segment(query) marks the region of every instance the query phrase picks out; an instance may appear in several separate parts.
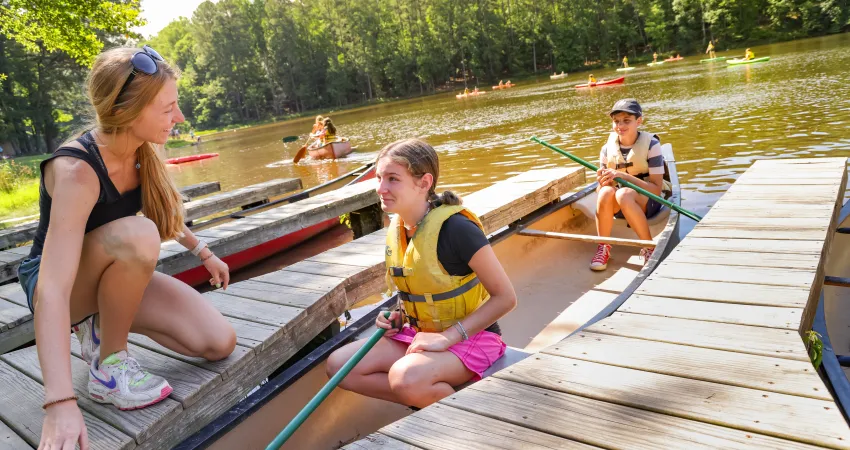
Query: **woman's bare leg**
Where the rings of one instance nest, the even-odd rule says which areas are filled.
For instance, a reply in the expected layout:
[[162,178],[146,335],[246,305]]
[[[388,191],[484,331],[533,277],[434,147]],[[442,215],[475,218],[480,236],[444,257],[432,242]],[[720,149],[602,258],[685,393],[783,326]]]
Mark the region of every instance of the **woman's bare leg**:
[[639,194],[634,190],[630,188],[622,188],[616,191],[616,199],[628,223],[638,236],[639,239],[648,240],[652,239],[647,219],[645,213],[648,200],[648,197]]
[[429,352],[413,353],[405,356],[391,366],[388,376],[390,387],[398,402],[407,405],[422,408],[450,395],[455,392],[453,386],[458,386],[470,380],[475,374],[464,366],[460,359],[454,353],[446,352]]

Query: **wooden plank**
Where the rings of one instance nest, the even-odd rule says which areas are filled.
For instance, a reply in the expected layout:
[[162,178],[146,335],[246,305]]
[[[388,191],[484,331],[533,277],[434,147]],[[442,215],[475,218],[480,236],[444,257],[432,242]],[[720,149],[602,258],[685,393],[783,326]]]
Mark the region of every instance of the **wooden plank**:
[[[3,422],[31,446],[38,447],[43,424],[44,412],[41,407],[44,393],[43,387],[35,381],[15,369],[4,362],[0,362],[0,388],[0,422]],[[124,449],[129,450],[135,447],[133,439],[110,426],[86,411],[82,411],[88,434],[91,449],[103,450]]]
[[218,361],[210,361],[200,357],[195,357],[183,355],[166,348],[146,336],[138,334],[131,333],[128,339],[128,342],[174,359],[185,362],[192,365],[220,375],[224,379],[228,379],[246,369],[254,359],[255,355],[253,349],[239,345],[236,346],[233,353],[226,358]]
[[404,442],[427,449],[453,449],[478,450],[503,449],[507,450],[556,449],[586,449],[597,448],[526,428],[499,421],[441,404],[435,404],[414,414],[380,429],[380,433]]
[[[128,344],[128,352],[145,370],[165,378],[173,388],[170,398],[177,400],[186,408],[199,400],[209,392],[213,391],[221,382],[221,378],[219,374],[193,366],[177,359],[166,357],[143,347]],[[75,335],[71,335],[71,353],[81,359],[80,346]]]
[[340,264],[367,267],[371,267],[377,264],[381,264],[385,262],[385,257],[383,253],[361,254],[346,253],[335,250],[329,250],[309,258],[306,261],[323,262],[334,264]]
[[764,192],[756,192],[726,193],[717,203],[733,200],[742,201],[749,201],[755,204],[759,203],[776,204],[832,204],[835,196],[826,194],[816,194],[810,195],[806,194],[805,197],[788,195],[780,193],[773,193],[766,189]]
[[0,298],[23,307],[28,308],[26,296],[20,283],[11,283],[6,285],[0,286]]
[[533,237],[551,238],[565,240],[593,243],[605,243],[613,245],[618,245],[636,247],[646,247],[655,248],[656,244],[653,240],[645,240],[629,239],[610,237],[604,237],[592,235],[572,234],[553,232],[531,229],[525,229],[518,232],[519,235]]
[[818,241],[796,241],[769,239],[745,239],[723,238],[702,238],[689,234],[676,248],[677,250],[698,252],[702,250],[723,251],[736,251],[766,253],[783,253],[817,255],[819,258],[824,244]]
[[0,333],[6,330],[32,319],[32,315],[29,309],[0,298]]
[[792,331],[740,325],[641,315],[616,312],[611,316],[587,328],[587,331],[691,346],[804,361],[809,361],[805,347],[799,335]]
[[33,340],[34,336],[34,321],[28,320],[2,332],[0,335],[0,354],[10,351]]
[[28,444],[19,436],[17,434],[1,421],[0,422],[0,450],[30,450],[33,448]]
[[814,281],[816,274],[814,270],[781,269],[761,267],[745,267],[741,266],[731,267],[712,265],[665,261],[659,265],[648,279],[668,278],[694,280],[713,281],[721,281],[728,284],[739,283],[759,284],[777,286],[786,286],[804,289],[809,289]]
[[736,228],[720,227],[707,227],[698,226],[689,233],[689,236],[707,238],[750,239],[754,240],[761,239],[792,240],[806,240],[823,242],[827,235],[826,229],[820,230],[807,229],[795,230],[771,229]]
[[[325,292],[304,289],[292,287],[284,287],[273,284],[251,280],[247,280],[230,285],[226,291],[218,291],[221,293],[234,296],[299,308],[305,308],[315,303],[325,296]],[[301,310],[296,310],[292,312],[297,314]]]
[[814,205],[813,209],[802,205],[754,205],[750,202],[737,202],[729,201],[722,204],[715,204],[704,217],[718,217],[739,218],[743,216],[754,216],[764,218],[786,218],[790,217],[811,218],[822,218],[832,213],[832,208],[828,205]]
[[850,448],[850,431],[834,402],[793,396],[630,369],[544,354],[538,354],[497,373],[496,377],[547,389],[665,414],[806,443],[845,449]]
[[253,322],[231,317],[227,317],[228,322],[233,326],[237,339],[237,344],[245,347],[261,349],[275,340],[280,337],[279,328],[274,326]]
[[622,267],[613,275],[596,285],[594,289],[604,291],[619,293],[623,292],[630,283],[634,280],[638,273],[638,271],[626,267]]
[[[76,357],[71,357],[72,379],[75,393],[79,398],[78,403],[81,408],[115,428],[132,437],[138,444],[147,440],[153,435],[165,429],[169,424],[183,409],[179,402],[169,398],[151,406],[141,409],[129,411],[121,411],[114,407],[102,405],[92,400],[88,394],[89,364]],[[0,359],[43,385],[43,378],[35,346],[4,355]]]
[[727,193],[754,193],[759,194],[764,193],[775,194],[778,196],[802,196],[807,199],[810,196],[837,196],[840,186],[840,177],[836,177],[833,183],[825,185],[808,185],[803,192],[797,184],[789,184],[777,186],[749,185],[745,183],[740,184],[734,183],[728,188]]
[[527,352],[536,352],[560,341],[564,336],[568,336],[591,319],[614,300],[620,294],[594,290],[590,290],[577,299],[541,330],[523,350]]
[[445,399],[441,403],[523,427],[533,429],[557,436],[607,448],[650,449],[747,449],[756,448],[787,449],[811,449],[815,447],[766,436],[680,418],[555,391],[542,389],[538,387],[491,377],[472,385],[460,392]]
[[547,354],[656,373],[723,384],[824,400],[833,400],[828,390],[824,385],[817,372],[808,361],[798,361],[769,357],[757,357],[747,354],[694,347],[583,331],[543,350]]
[[729,266],[759,267],[803,270],[815,272],[820,259],[817,254],[761,253],[755,252],[707,250],[691,251],[687,248],[679,247],[674,250],[665,258],[664,262],[675,263],[684,263]]
[[337,251],[349,253],[383,253],[386,248],[385,242],[380,244],[372,243],[359,242],[355,240],[334,249]]
[[[354,442],[342,447],[342,450],[372,450],[376,449],[385,450],[420,450],[422,447],[416,447],[406,443],[378,433],[373,433],[358,441]],[[3,450],[1,446],[0,450]]]
[[290,270],[287,268],[256,277],[251,279],[255,281],[273,284],[280,286],[285,286],[318,291],[323,292],[331,290],[344,283],[347,278],[340,276],[329,276],[299,272]]
[[221,190],[220,182],[215,181],[213,182],[204,182],[183,187],[179,189],[181,193],[188,197],[193,198],[202,196],[217,192]]
[[317,261],[304,260],[284,268],[288,271],[327,276],[336,276],[348,278],[355,276],[364,270],[364,266],[329,263]]
[[732,284],[718,281],[708,281],[656,278],[650,277],[637,288],[635,293],[655,296],[719,302],[768,306],[793,307],[804,307],[810,292],[806,289],[741,283]]
[[304,310],[301,308],[271,303],[263,301],[257,301],[225,293],[225,291],[215,291],[204,294],[204,298],[211,302],[223,315],[245,320],[273,326],[281,326],[292,320]]
[[0,249],[4,249],[33,240],[38,227],[38,221],[20,224],[0,231]]
[[775,176],[759,175],[761,176],[747,176],[745,175],[740,177],[735,181],[735,185],[760,186],[768,185],[769,186],[785,186],[790,183],[797,186],[822,185],[838,185],[836,178],[831,176],[817,177],[811,177],[803,175],[793,178],[778,178]]
[[201,199],[188,202],[184,204],[185,212],[184,218],[187,222],[193,220],[247,205],[302,188],[301,179],[288,178],[286,179],[276,179],[218,194]]
[[798,229],[826,229],[829,223],[828,218],[823,216],[817,217],[763,217],[759,216],[751,217],[724,217],[720,215],[715,216],[709,213],[700,221],[699,226],[708,226],[742,228],[777,229],[785,229],[789,228]]
[[802,308],[789,308],[731,304],[639,295],[632,295],[617,311],[636,314],[687,319],[784,329],[795,330],[799,327],[799,322],[802,315]]

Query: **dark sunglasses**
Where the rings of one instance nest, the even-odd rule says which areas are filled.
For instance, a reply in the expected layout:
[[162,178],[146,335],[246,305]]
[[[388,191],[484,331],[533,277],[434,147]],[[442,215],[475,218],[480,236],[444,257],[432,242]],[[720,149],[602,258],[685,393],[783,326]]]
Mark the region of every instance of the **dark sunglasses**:
[[149,75],[155,74],[158,70],[158,66],[157,61],[164,61],[161,55],[149,46],[145,45],[142,50],[137,52],[132,56],[130,61],[133,66],[133,70],[123,85],[116,98],[119,98],[127,88],[133,80],[138,72],[139,72]]

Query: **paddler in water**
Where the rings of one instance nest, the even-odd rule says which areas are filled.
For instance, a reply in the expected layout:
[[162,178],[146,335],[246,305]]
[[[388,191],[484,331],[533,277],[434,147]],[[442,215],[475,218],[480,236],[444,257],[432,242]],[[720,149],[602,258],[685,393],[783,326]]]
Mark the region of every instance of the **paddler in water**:
[[658,55],[657,52],[654,52],[653,55],[653,64],[656,64],[657,63],[657,59]]
[[[661,197],[663,190],[671,189],[663,178],[665,170],[660,141],[656,135],[637,129],[642,125],[643,117],[642,109],[636,99],[624,99],[617,102],[609,113],[612,123],[612,130],[600,154],[600,168],[597,173],[598,189],[596,219],[598,236],[610,237],[615,217],[624,218],[641,240],[652,240],[647,219],[657,214],[661,208],[661,204],[627,187],[619,187],[614,179],[618,177]],[[611,245],[600,243],[590,265],[590,269],[596,271],[605,270],[611,253]],[[652,254],[653,248],[642,248],[639,254],[646,264]]]
[[311,140],[310,146],[314,146],[317,143],[318,137],[321,133],[324,127],[324,117],[320,115],[317,115],[313,126],[310,135]]
[[629,67],[628,62],[628,57],[626,56],[624,56],[622,61],[624,69]]
[[715,59],[716,57],[715,51],[715,47],[712,41],[710,39],[707,49],[705,53],[709,54],[709,58],[711,59]]
[[588,79],[588,85],[597,83],[597,80],[593,74],[589,74]]
[[[383,211],[396,214],[388,228],[386,254],[387,277],[390,290],[398,290],[400,309],[393,311],[388,321],[381,313],[376,322],[377,326],[388,330],[384,336],[341,383],[339,387],[368,396],[419,408],[424,407],[454,393],[454,387],[471,380],[480,379],[489,366],[503,355],[506,347],[496,321],[515,308],[517,298],[512,285],[488,241],[478,218],[461,204],[461,200],[451,191],[435,194],[439,173],[438,157],[431,145],[419,140],[409,139],[392,143],[382,149],[377,159],[378,192]],[[347,345],[332,354],[327,361],[327,376],[333,376],[366,341],[362,340]]]
[[751,48],[747,48],[745,51],[744,60],[747,61],[754,59],[755,57],[754,53],[749,49]]

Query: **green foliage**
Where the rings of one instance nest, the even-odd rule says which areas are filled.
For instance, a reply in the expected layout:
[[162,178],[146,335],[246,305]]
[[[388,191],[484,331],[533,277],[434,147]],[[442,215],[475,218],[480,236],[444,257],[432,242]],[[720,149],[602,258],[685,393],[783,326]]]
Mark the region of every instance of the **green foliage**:
[[120,34],[130,34],[132,27],[144,25],[144,20],[140,18],[139,0],[105,1],[77,0],[6,0],[0,4],[0,29],[5,35],[21,44],[30,52],[49,51],[62,51],[81,64],[89,66],[104,46],[99,34],[105,33]]
[[823,354],[823,343],[821,339],[821,335],[813,330],[807,331],[806,345],[810,358],[815,369],[819,368],[822,362]]

